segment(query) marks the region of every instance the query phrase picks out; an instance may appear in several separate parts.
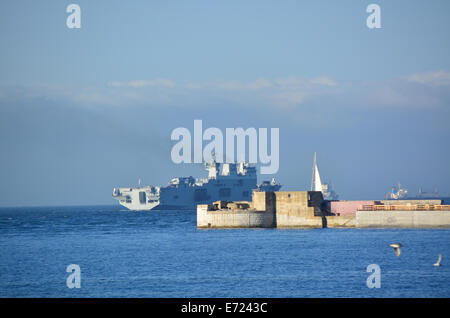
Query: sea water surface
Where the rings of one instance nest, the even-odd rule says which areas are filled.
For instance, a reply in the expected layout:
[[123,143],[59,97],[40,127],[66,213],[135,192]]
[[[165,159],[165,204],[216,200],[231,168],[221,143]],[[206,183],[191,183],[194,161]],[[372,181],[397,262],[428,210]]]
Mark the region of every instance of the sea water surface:
[[[129,212],[115,206],[83,207],[0,208],[0,297],[450,297],[450,230],[442,229],[315,229],[311,230],[291,229],[218,229],[197,230],[195,211],[179,211]],[[81,270],[81,288],[67,288],[66,281],[68,275],[66,269],[69,264],[78,264]],[[381,288],[368,288],[366,282],[371,273],[366,271],[369,264],[379,264],[381,271]],[[389,243],[401,242],[403,246],[401,257],[396,257]],[[439,254],[443,255],[442,267],[434,267]]]

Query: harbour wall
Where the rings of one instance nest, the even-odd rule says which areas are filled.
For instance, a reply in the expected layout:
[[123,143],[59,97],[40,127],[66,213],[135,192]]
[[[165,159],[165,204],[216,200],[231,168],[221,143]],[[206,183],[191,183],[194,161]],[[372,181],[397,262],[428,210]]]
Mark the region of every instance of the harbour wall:
[[[323,221],[320,212],[320,206],[311,204],[311,200],[316,196],[316,202],[320,203],[323,199],[321,193],[319,199],[314,192],[300,191],[283,191],[281,192],[275,192],[275,218],[274,227],[281,228],[323,228]],[[319,214],[316,217],[315,214]]]
[[200,228],[273,228],[273,213],[261,211],[240,211],[234,210],[226,211],[207,211],[207,205],[202,205],[198,207],[197,214],[197,227]]
[[356,227],[361,228],[450,228],[450,211],[356,211]]
[[356,227],[356,220],[355,215],[343,215],[339,216],[326,216],[324,220],[326,223],[324,227],[331,228],[352,228]]
[[376,201],[381,204],[386,205],[409,205],[407,204],[416,205],[439,205],[443,204],[443,200],[439,199],[427,199],[407,200],[400,199],[398,200],[384,200]]
[[209,205],[198,205],[197,210],[197,228],[270,228],[274,227],[274,199],[275,197],[273,192],[253,192],[251,201],[243,203],[249,206],[245,209],[241,209],[232,204],[225,207],[220,206],[213,208]]
[[[450,228],[450,210],[436,210],[414,210],[416,201],[406,202],[401,206],[376,204],[362,207],[370,207],[369,211],[359,209],[353,213],[345,213],[338,215],[331,213],[328,208],[328,201],[323,201],[322,192],[304,191],[260,192],[256,191],[252,193],[252,201],[231,202],[219,201],[211,205],[199,205],[197,209],[197,228],[356,228]],[[354,204],[349,201],[342,206],[344,209],[353,211],[358,204],[372,201],[359,201]],[[428,200],[419,203],[435,203]]]
[[252,196],[252,201],[244,202],[235,202],[227,203],[219,201],[211,205],[199,205],[197,209],[197,228],[313,228],[336,227],[355,227],[355,215],[337,216],[328,213],[324,213],[324,201],[321,192],[307,191],[260,192],[255,191]]
[[344,200],[338,201],[327,201],[327,207],[328,211],[338,216],[349,215],[355,215],[357,210],[366,205],[441,205],[443,201],[436,199],[422,199],[420,200],[386,200],[364,201],[348,201]]

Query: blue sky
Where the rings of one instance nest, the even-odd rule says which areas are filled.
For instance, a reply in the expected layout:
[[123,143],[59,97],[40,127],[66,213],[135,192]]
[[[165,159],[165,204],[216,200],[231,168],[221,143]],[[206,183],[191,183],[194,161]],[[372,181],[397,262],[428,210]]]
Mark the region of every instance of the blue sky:
[[[275,176],[288,190],[309,188],[313,152],[317,151],[319,165],[323,178],[331,180],[342,199],[382,198],[398,180],[414,194],[419,186],[429,191],[437,186],[442,194],[450,193],[450,120],[450,47],[448,38],[450,1],[129,1],[73,1],[81,6],[81,29],[67,29],[66,24],[68,1],[2,1],[0,5],[0,141],[1,156],[0,175],[0,206],[95,204],[115,204],[110,195],[113,187],[135,185],[139,177],[149,184],[166,184],[172,177],[184,175],[203,176],[201,165],[174,165],[170,159],[170,132],[177,127],[193,128],[193,119],[202,119],[205,127],[276,127],[280,128],[280,170]],[[366,8],[372,2],[381,6],[381,29],[368,29]]]

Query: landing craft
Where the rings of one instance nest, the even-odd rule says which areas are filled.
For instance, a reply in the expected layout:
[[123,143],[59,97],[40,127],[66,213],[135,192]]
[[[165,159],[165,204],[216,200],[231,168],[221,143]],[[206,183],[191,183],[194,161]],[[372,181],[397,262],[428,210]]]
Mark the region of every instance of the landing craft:
[[180,177],[172,179],[167,186],[163,187],[157,186],[142,186],[127,188],[114,188],[112,196],[123,206],[131,210],[194,210],[198,204],[210,204],[215,201],[221,200],[230,201],[251,201],[252,190],[261,191],[278,191],[282,186],[273,179],[271,182],[265,181],[261,185],[257,185],[256,167],[250,167],[248,163],[242,162],[238,164],[232,163],[223,163],[222,174],[219,174],[220,164],[213,159],[210,163],[206,163],[205,167],[208,172],[208,177],[201,179],[194,179],[192,176],[188,177]]

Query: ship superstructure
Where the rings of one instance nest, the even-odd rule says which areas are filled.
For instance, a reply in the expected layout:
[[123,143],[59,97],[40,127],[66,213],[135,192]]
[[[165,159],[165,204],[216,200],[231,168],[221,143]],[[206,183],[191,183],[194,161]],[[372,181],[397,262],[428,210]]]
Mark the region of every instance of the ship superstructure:
[[401,199],[405,199],[407,195],[408,191],[407,189],[403,188],[402,187],[400,183],[398,182],[397,186],[393,186],[391,190],[391,192],[386,194],[386,198],[389,199],[396,200]]
[[433,192],[429,193],[422,190],[422,187],[419,187],[418,193],[414,196],[408,196],[408,190],[402,187],[400,183],[397,183],[397,186],[393,186],[391,192],[386,193],[386,199],[391,200],[431,200],[435,199],[439,200],[443,200],[444,204],[450,204],[450,195],[444,195],[440,194],[438,189],[434,188]]
[[273,180],[257,186],[257,181],[256,168],[249,166],[249,164],[242,162],[238,164],[234,163],[224,163],[222,169],[222,173],[219,174],[221,164],[213,160],[209,163],[205,163],[205,167],[208,172],[208,177],[201,179],[194,179],[192,176],[188,177],[180,177],[172,179],[167,186],[162,187],[158,186],[143,186],[127,188],[115,188],[113,191],[113,198],[119,201],[121,205],[131,210],[149,210],[156,209],[160,210],[173,209],[195,209],[198,204],[209,204],[215,201],[221,200],[228,201],[240,201],[251,200],[252,190],[267,191],[277,191],[282,187]]

